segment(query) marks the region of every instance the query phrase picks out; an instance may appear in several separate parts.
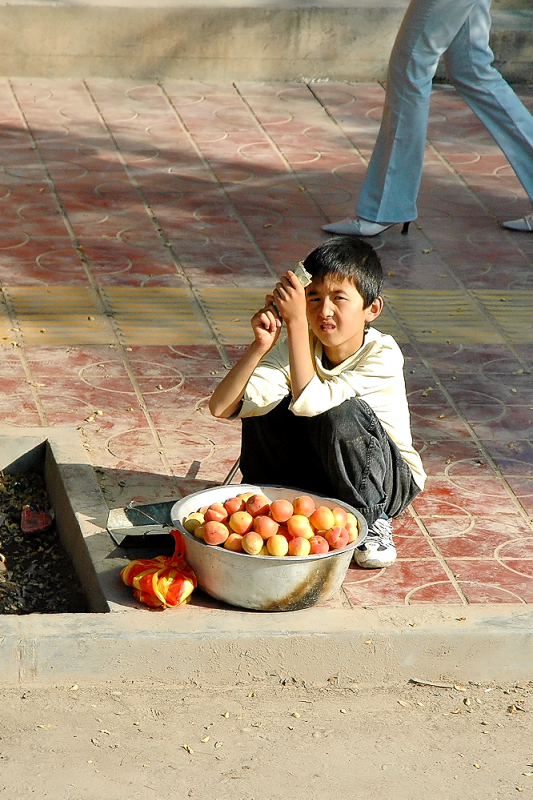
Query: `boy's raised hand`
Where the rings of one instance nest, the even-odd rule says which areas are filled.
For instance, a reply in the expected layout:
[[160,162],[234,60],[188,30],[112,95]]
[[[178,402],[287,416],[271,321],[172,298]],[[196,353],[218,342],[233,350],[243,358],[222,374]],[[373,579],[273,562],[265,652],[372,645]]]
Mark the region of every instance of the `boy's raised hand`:
[[276,305],[284,322],[289,325],[293,322],[306,320],[306,299],[305,290],[298,278],[290,269],[286,274],[280,278],[274,289],[272,299]]
[[273,302],[273,296],[267,295],[265,299],[265,306],[257,311],[251,319],[251,323],[256,344],[263,350],[267,351],[271,349],[278,339],[281,329],[282,321]]

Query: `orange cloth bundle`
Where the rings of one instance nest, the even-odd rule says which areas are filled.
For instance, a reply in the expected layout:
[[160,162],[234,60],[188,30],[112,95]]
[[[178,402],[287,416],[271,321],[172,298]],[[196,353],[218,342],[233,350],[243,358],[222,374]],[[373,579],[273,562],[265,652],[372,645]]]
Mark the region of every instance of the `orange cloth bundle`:
[[125,584],[134,588],[134,597],[139,601],[151,607],[160,607],[164,608],[178,606],[189,602],[191,593],[197,585],[197,580],[195,574],[185,559],[185,547],[182,535],[177,529],[170,531],[175,540],[175,548],[173,556],[159,556],[153,559],[139,559],[131,561],[121,572],[121,577]]

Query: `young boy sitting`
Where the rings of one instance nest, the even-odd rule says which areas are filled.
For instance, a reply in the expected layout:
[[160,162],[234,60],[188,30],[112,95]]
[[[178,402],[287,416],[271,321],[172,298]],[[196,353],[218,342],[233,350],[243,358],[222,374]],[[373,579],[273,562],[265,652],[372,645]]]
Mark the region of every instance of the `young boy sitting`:
[[[383,310],[381,262],[371,245],[356,237],[344,236],[331,239],[310,253],[302,264],[312,279],[306,289],[290,269],[265,299],[265,305],[251,319],[255,340],[214,391],[208,407],[216,418],[242,418],[242,444],[240,467],[244,481],[255,484],[286,486],[344,501],[358,509],[368,522],[369,530],[365,540],[354,552],[355,563],[364,568],[388,568],[396,559],[391,522],[423,488],[426,478],[418,452],[413,448],[403,370],[403,356],[394,339],[369,326]],[[287,336],[279,337],[284,322]]]

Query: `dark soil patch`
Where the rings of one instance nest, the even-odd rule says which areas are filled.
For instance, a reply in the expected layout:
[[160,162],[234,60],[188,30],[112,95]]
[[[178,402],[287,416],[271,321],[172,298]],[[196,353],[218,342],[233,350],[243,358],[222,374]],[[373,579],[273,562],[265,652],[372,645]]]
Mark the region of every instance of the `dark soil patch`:
[[83,591],[72,564],[62,546],[54,523],[44,531],[33,533],[23,533],[21,526],[22,509],[27,505],[34,509],[49,510],[49,502],[43,479],[38,474],[0,475],[0,614],[60,613],[79,613],[89,611]]

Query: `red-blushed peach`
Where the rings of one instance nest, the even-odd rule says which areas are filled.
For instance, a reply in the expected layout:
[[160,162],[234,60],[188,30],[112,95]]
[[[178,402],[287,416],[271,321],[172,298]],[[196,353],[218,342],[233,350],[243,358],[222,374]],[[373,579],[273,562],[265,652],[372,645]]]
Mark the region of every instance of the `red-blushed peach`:
[[344,527],[347,521],[347,512],[344,508],[337,506],[332,509],[332,511],[334,518],[334,526]]
[[284,523],[293,515],[294,511],[292,503],[285,499],[281,498],[273,501],[270,505],[270,514],[275,521],[279,523]]
[[204,522],[204,515],[197,512],[193,512],[184,519],[182,524],[186,531],[192,534],[196,527]]
[[349,521],[345,524],[345,529],[348,533],[348,543],[356,541],[359,536],[360,531],[358,523],[355,517],[354,518],[355,522]]
[[243,499],[238,497],[231,497],[226,500],[223,505],[229,515],[230,515],[238,511],[241,511],[245,509],[245,503]]
[[309,540],[310,544],[310,554],[321,554],[329,552],[329,545],[326,539],[322,536],[317,534]]
[[309,520],[315,531],[328,530],[334,526],[334,518],[332,510],[325,506],[319,506],[310,517]]
[[291,556],[300,556],[300,557],[309,555],[311,550],[310,540],[302,537],[294,537],[288,544],[288,554]]
[[264,540],[265,540],[276,534],[277,534],[279,526],[277,522],[269,516],[262,515],[254,518],[253,525],[253,530],[260,534]]
[[242,499],[246,504],[246,501],[255,493],[251,492],[245,492],[237,495],[236,494],[237,498]]
[[210,505],[206,512],[204,516],[206,522],[212,521],[225,522],[228,518],[228,513],[223,504],[218,502]]
[[289,532],[286,526],[282,525],[280,525],[277,532],[277,535],[281,535],[283,536],[289,541],[293,538]]
[[209,521],[204,524],[204,533],[203,537],[206,544],[213,545],[218,545],[224,543],[227,539],[230,532],[226,526],[222,523],[214,520],[213,521]]
[[231,530],[242,535],[247,534],[252,528],[253,522],[253,518],[247,511],[239,511],[230,516],[228,523]]
[[204,536],[204,533],[205,523],[203,523],[194,528],[193,533],[194,537],[198,539],[203,540]]
[[264,495],[258,494],[253,494],[246,502],[246,511],[254,517],[262,515],[268,515],[270,508],[269,501]]
[[325,532],[325,537],[331,549],[336,550],[341,549],[347,545],[348,541],[348,533],[345,528],[342,528],[338,526],[335,526]]
[[242,542],[243,550],[247,553],[251,555],[258,555],[263,547],[264,541],[260,535],[254,531],[250,531],[243,536]]
[[294,514],[301,515],[308,517],[315,511],[316,507],[315,501],[310,496],[306,495],[302,495],[295,498],[292,502]]
[[235,552],[243,552],[242,539],[243,537],[239,534],[233,532],[229,534],[228,538],[226,540],[223,544],[223,547],[228,550]]
[[287,528],[291,537],[301,537],[309,539],[313,536],[315,532],[312,527],[308,518],[304,515],[292,515],[287,522]]
[[284,536],[275,535],[266,540],[266,544],[268,551],[270,555],[279,557],[286,556],[288,552],[289,544]]

